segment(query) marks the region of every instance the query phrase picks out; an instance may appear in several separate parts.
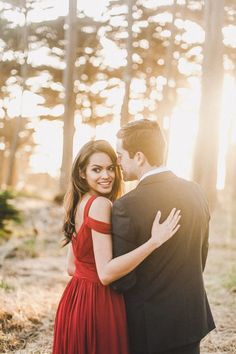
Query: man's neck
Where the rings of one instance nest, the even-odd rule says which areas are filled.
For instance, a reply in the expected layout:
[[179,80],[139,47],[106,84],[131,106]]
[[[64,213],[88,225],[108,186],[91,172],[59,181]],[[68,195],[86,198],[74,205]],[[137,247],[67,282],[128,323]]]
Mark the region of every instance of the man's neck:
[[138,176],[138,180],[140,180],[142,177],[143,176],[147,173],[158,168],[158,166],[151,166],[149,167],[144,167],[140,172]]
[[159,166],[153,166],[149,168],[147,168],[140,173],[140,175],[138,179],[139,181],[143,179],[150,174],[154,174],[162,172],[169,170],[170,169],[163,165]]

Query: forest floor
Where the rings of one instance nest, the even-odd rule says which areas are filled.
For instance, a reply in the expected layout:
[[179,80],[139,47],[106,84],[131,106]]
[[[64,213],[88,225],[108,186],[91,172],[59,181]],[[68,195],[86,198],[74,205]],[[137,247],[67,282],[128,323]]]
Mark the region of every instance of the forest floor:
[[[57,306],[64,288],[69,279],[65,271],[66,248],[60,248],[62,217],[62,207],[48,201],[20,197],[16,201],[17,206],[23,211],[23,224],[14,227],[14,232],[12,237],[0,245],[0,353],[37,354],[51,354],[52,344],[54,319]],[[236,223],[233,219],[232,209],[222,207],[221,205],[227,205],[224,200],[216,209],[212,215],[210,234],[210,247],[206,269],[204,274],[207,293],[217,327],[217,329],[212,332],[203,340],[201,353],[236,354]]]

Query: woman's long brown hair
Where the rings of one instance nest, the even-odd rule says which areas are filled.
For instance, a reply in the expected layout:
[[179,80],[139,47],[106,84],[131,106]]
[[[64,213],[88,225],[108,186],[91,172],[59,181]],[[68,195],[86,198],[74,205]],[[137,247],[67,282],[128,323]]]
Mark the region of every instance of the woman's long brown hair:
[[95,140],[87,143],[81,148],[75,159],[73,163],[71,175],[70,184],[64,198],[65,218],[64,217],[63,232],[65,237],[63,241],[63,247],[70,242],[74,233],[76,232],[75,227],[75,217],[76,209],[84,194],[85,194],[89,191],[89,187],[87,183],[85,178],[81,178],[83,177],[85,172],[92,154],[101,152],[106,154],[110,157],[112,162],[115,166],[115,179],[113,187],[111,193],[105,196],[112,201],[118,198],[121,194],[121,172],[119,167],[117,164],[117,157],[115,152],[111,145],[107,141],[103,140]]

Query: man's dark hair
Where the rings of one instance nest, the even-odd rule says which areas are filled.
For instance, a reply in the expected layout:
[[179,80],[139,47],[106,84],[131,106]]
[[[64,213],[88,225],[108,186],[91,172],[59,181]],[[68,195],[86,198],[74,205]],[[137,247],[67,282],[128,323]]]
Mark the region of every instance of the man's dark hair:
[[129,153],[129,157],[133,158],[135,154],[139,151],[143,153],[151,166],[159,166],[163,164],[165,155],[166,144],[164,136],[157,122],[146,119],[135,121],[127,124],[120,129],[117,134],[117,138],[122,139],[122,147]]

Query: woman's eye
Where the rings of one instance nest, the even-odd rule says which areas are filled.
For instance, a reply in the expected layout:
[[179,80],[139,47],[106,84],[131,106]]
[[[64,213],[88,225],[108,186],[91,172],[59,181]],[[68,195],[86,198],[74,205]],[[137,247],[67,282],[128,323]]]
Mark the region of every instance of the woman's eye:
[[115,171],[115,166],[111,166],[110,168],[109,166],[109,171]]
[[100,169],[98,168],[94,168],[93,171],[97,173],[101,172],[100,171]]

